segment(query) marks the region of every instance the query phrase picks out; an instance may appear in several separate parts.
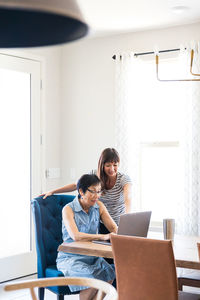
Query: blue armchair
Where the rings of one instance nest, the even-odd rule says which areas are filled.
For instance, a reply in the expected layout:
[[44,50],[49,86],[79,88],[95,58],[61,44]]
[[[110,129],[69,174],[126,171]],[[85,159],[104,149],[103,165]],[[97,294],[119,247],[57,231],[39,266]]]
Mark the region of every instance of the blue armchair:
[[[38,197],[32,200],[32,209],[34,218],[35,230],[36,245],[37,255],[37,266],[38,278],[55,277],[62,277],[63,273],[57,270],[56,263],[57,254],[57,250],[58,246],[62,243],[62,209],[65,205],[73,200],[76,197],[72,195],[53,195],[44,199],[42,197]],[[49,287],[48,289],[57,294],[57,300],[64,300],[64,295],[76,294],[79,292],[72,293],[68,286],[57,286],[53,287]],[[39,288],[39,299],[42,300],[44,299],[44,288]]]

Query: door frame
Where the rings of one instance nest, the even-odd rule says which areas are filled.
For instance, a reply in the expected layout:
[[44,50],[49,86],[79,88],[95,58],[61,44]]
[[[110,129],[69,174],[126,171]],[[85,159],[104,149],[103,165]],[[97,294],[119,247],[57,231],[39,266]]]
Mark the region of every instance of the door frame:
[[[39,97],[38,101],[31,101],[31,184],[30,199],[36,196],[41,193],[45,184],[45,175],[44,168],[45,164],[44,157],[45,159],[44,142],[45,138],[44,131],[44,100],[44,81],[42,85],[42,82],[44,77],[45,61],[43,57],[36,56],[26,52],[22,52],[10,50],[1,50],[0,55],[5,55],[5,57],[10,57],[19,59],[28,60],[31,62],[37,62],[39,67],[39,89],[38,94],[34,97]],[[18,278],[32,274],[37,272],[37,262],[36,257],[35,238],[33,220],[31,212],[30,211],[31,217],[30,216],[31,222],[31,234],[30,232],[31,242],[30,240],[31,251],[23,255],[23,265],[24,267],[22,271],[22,260],[18,258],[21,255],[16,255],[0,259],[0,261],[4,260],[3,265],[7,266],[12,265],[12,274],[8,269],[4,267],[4,273],[0,280],[2,282]],[[36,122],[32,116],[40,114]],[[38,153],[35,156],[34,153]],[[34,129],[34,135],[33,132],[33,127]],[[31,210],[31,204],[30,207]]]

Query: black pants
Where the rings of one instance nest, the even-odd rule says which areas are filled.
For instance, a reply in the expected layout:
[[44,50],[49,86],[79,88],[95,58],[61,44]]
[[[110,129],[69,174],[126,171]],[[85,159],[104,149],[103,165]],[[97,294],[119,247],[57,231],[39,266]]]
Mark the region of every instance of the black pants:
[[106,234],[110,233],[103,223],[100,223],[99,232],[101,234]]

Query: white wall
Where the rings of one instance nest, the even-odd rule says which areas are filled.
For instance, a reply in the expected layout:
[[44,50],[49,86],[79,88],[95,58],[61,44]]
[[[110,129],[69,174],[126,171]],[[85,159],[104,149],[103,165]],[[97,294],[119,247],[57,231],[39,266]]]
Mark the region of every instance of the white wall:
[[[62,185],[71,182],[89,169],[97,167],[97,161],[101,151],[103,148],[114,146],[114,75],[115,63],[112,58],[113,54],[128,50],[132,50],[136,52],[154,51],[156,45],[159,50],[177,48],[183,43],[200,39],[200,23],[189,25],[159,30],[125,34],[111,37],[81,40],[71,44],[67,44],[63,47],[62,56],[62,99],[61,114],[62,124],[61,128],[62,146],[62,154],[61,158],[62,172]],[[73,173],[75,169],[75,177]]]
[[83,173],[88,171],[92,168],[96,168],[97,159],[102,149],[108,146],[112,146],[114,139],[113,133],[114,129],[113,118],[113,71],[113,62],[110,55],[106,52],[101,53],[99,47],[101,40],[90,41],[89,39],[84,41],[77,42],[64,48],[62,63],[62,116],[62,158],[63,182],[70,182],[74,179],[71,175],[71,168],[76,170],[75,175],[76,180]]

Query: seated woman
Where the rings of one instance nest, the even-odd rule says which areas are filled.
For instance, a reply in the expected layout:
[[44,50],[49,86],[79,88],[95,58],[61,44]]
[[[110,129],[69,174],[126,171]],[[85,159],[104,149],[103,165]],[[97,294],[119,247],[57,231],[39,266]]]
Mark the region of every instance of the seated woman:
[[[112,219],[103,203],[98,200],[101,194],[101,188],[100,179],[95,175],[84,174],[79,180],[77,184],[77,188],[79,195],[70,203],[65,206],[62,213],[63,217],[62,232],[63,230],[63,241],[69,243],[73,241],[107,240],[110,238],[110,234],[98,234],[99,225],[101,220],[110,232],[117,233],[117,226]],[[73,277],[86,277],[100,279],[112,283],[115,277],[115,273],[113,268],[110,264],[106,262],[104,258],[59,252],[57,259],[57,269],[63,272],[64,276]],[[80,291],[80,299],[88,300],[95,299],[96,290],[92,288],[88,288],[80,286],[69,286],[71,291]]]

